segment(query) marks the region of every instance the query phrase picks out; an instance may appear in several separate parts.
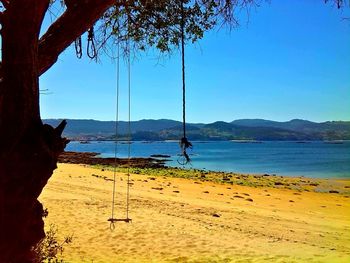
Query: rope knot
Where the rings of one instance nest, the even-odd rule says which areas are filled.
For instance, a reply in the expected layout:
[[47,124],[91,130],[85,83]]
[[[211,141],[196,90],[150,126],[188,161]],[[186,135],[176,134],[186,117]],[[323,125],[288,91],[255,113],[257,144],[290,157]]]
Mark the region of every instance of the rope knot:
[[87,54],[90,59],[93,59],[97,57],[97,53],[94,40],[94,29],[92,26],[88,31],[88,41],[87,50]]
[[180,141],[180,146],[182,153],[182,157],[183,155],[184,159],[181,163],[178,159],[178,163],[182,165],[184,165],[188,163],[190,163],[191,160],[188,154],[187,155],[187,150],[188,148],[192,149],[193,145],[192,144],[186,137],[182,137]]

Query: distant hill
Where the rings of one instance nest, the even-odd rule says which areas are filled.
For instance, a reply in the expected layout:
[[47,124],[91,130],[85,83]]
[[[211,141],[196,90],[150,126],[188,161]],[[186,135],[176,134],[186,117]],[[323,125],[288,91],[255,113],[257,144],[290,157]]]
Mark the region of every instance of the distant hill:
[[300,132],[279,128],[258,126],[254,127],[250,127],[237,125],[230,123],[218,122],[214,122],[216,123],[206,125],[204,129],[214,134],[221,134],[227,138],[237,140],[241,139],[252,140],[312,140],[313,138],[309,136]]
[[289,121],[283,122],[279,122],[267,120],[259,119],[242,119],[240,120],[236,120],[231,122],[231,124],[252,128],[261,127],[277,128],[284,129],[290,131],[300,132],[322,140],[350,140],[350,121],[329,121],[320,123],[312,122],[307,120],[295,119]]
[[[64,132],[65,136],[73,137],[77,136],[90,135],[95,135],[112,136],[115,132],[115,128],[116,126],[114,121],[107,121],[87,120],[67,119],[68,124]],[[181,122],[177,121],[164,119],[156,120],[148,120],[144,119],[146,120],[134,121],[131,122],[131,133],[144,132],[153,132],[157,133],[164,129],[172,127],[181,125]],[[118,124],[118,130],[120,134],[128,134],[128,122],[124,121],[120,121]],[[45,119],[44,122],[53,126],[56,126],[63,120],[59,119]]]
[[[194,123],[187,124],[186,129],[187,135],[190,140],[350,140],[350,121],[331,121],[319,123],[304,120],[296,119],[289,121],[281,122],[259,119],[242,119],[229,122],[218,121],[210,124]],[[175,140],[181,137],[183,128],[181,122],[172,120],[165,119],[155,120],[150,119],[148,120],[132,121],[130,126],[133,140],[148,140],[152,141],[159,140]],[[114,139],[115,129],[115,121],[73,120],[67,119],[68,124],[63,135],[75,140],[109,140]],[[128,132],[128,123],[124,121],[118,122],[118,131],[120,139],[125,139]],[[48,119],[43,122],[53,126],[57,126],[61,120],[55,119]]]

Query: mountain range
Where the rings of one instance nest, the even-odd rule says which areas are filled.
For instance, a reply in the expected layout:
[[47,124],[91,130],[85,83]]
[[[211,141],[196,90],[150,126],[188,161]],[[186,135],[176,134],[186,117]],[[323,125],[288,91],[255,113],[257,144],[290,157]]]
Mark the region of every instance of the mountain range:
[[[259,141],[266,140],[293,140],[298,141],[321,140],[350,140],[350,121],[329,121],[320,123],[298,119],[282,122],[260,119],[241,119],[230,122],[219,121],[207,124],[201,123],[190,123],[186,124],[186,133],[189,140],[255,140]],[[169,140],[177,140],[182,137],[183,130],[181,122],[172,120],[164,119],[155,120],[149,119],[134,121],[130,122],[130,128],[132,140],[144,140],[148,141]],[[67,119],[68,123],[63,135],[73,140],[113,140],[115,137],[116,123],[111,121],[83,120],[73,119]],[[127,138],[129,127],[128,122],[120,121],[117,126],[118,130],[118,139],[122,140]],[[60,123],[61,119],[47,119],[43,122],[55,127]]]

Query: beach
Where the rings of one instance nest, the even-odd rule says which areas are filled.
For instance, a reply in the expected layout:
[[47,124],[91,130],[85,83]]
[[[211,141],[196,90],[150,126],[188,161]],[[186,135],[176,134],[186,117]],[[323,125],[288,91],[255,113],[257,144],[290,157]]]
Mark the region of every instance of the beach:
[[[181,169],[165,170],[160,173],[140,169],[131,173],[130,206],[129,217],[133,219],[131,223],[117,222],[112,232],[108,220],[111,216],[113,181],[113,170],[100,166],[60,163],[39,198],[49,213],[45,221],[46,228],[53,224],[57,227],[59,240],[68,235],[73,235],[73,242],[65,247],[63,258],[66,262],[303,262],[350,262],[350,180],[308,179],[307,177],[291,178],[268,175],[232,175],[204,173],[186,178],[177,178],[177,171],[181,174]],[[115,202],[115,217],[124,218],[126,211],[126,169],[117,173]]]

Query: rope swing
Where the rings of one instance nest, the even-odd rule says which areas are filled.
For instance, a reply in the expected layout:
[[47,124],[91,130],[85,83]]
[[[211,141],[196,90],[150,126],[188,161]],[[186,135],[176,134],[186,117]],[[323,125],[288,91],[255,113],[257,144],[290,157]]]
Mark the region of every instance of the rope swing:
[[130,190],[130,169],[131,147],[131,77],[130,46],[129,39],[127,39],[127,60],[128,82],[128,153],[127,176],[127,182],[126,205],[126,214],[125,218],[115,218],[115,204],[116,182],[116,175],[117,159],[118,141],[119,107],[119,98],[120,82],[119,84],[120,76],[120,55],[119,32],[119,26],[118,28],[117,56],[116,68],[117,66],[116,73],[116,108],[115,131],[115,140],[114,157],[113,180],[113,184],[112,207],[111,216],[108,220],[110,223],[110,229],[113,230],[115,229],[115,222],[124,222],[128,223],[133,221],[129,217]]
[[186,95],[185,62],[185,30],[184,9],[184,5],[182,0],[181,3],[181,20],[180,24],[181,38],[181,47],[182,69],[182,106],[183,116],[182,120],[183,128],[183,136],[180,141],[181,155],[178,159],[177,161],[180,165],[184,165],[188,164],[192,161],[191,160],[187,152],[188,148],[192,149],[192,143],[188,141],[188,140],[186,136]]

